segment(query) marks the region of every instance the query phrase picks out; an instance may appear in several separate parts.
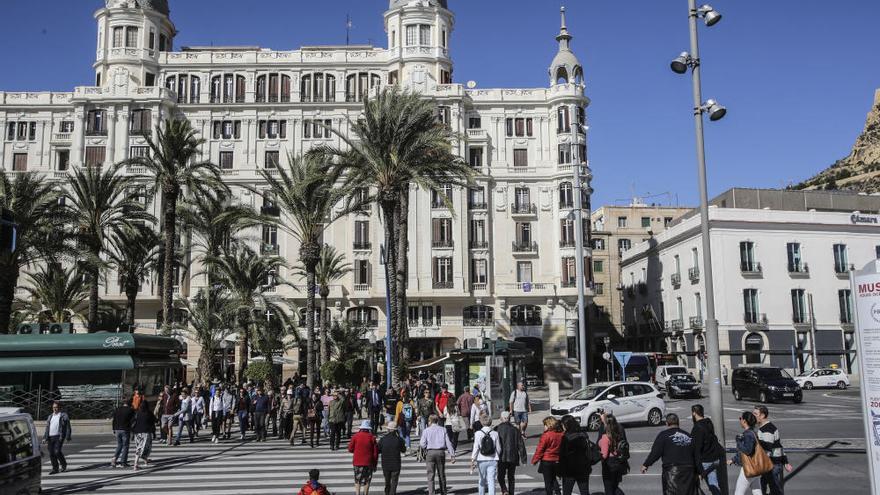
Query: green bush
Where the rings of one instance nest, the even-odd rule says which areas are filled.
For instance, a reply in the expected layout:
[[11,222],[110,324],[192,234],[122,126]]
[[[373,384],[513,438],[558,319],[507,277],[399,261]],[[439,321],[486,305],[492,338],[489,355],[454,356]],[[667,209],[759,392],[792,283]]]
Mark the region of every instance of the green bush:
[[357,359],[352,359],[346,362],[346,367],[348,371],[349,383],[352,385],[358,385],[363,377],[369,376],[369,364],[365,359],[355,358]]
[[344,363],[337,361],[328,361],[321,365],[320,374],[323,382],[329,382],[335,385],[347,384],[349,381],[349,373]]
[[272,378],[273,372],[272,366],[267,361],[256,361],[248,364],[244,374],[247,379],[252,380],[257,383],[262,383]]

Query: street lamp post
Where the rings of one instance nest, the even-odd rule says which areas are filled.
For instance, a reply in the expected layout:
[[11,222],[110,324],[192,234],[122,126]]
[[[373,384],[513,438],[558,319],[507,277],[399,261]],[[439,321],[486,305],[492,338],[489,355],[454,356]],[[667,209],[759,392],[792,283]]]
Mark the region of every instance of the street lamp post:
[[707,4],[697,8],[694,0],[688,0],[689,10],[690,53],[684,52],[675,59],[670,66],[673,71],[683,75],[690,67],[692,75],[693,108],[695,127],[700,201],[701,230],[703,253],[703,274],[706,298],[706,342],[708,355],[709,392],[710,412],[718,439],[724,446],[725,439],[720,368],[720,352],[718,330],[718,323],[715,316],[714,293],[712,266],[704,140],[703,121],[703,113],[708,114],[710,121],[720,120],[726,113],[726,109],[713,100],[702,101],[697,23],[698,18],[702,17],[707,26],[713,26],[721,19],[721,15]]
[[[588,353],[587,316],[584,293],[585,289],[584,247],[583,216],[582,165],[586,157],[574,157],[577,149],[578,133],[581,124],[578,120],[578,105],[572,105],[569,115],[569,119],[574,121],[571,127],[571,154],[574,179],[575,232],[576,260],[575,258],[578,314],[578,326],[579,360],[581,376],[581,387],[585,388],[588,383]],[[584,133],[586,136],[586,126],[582,126]],[[586,141],[584,148],[586,151]]]
[[228,343],[224,337],[220,344],[222,359],[221,358],[222,364],[221,376],[224,383],[227,379],[227,363],[226,354],[228,346]]
[[370,345],[370,365],[369,380],[371,383],[374,379],[375,371],[375,347],[377,340],[375,333],[371,330],[369,337],[368,337]]

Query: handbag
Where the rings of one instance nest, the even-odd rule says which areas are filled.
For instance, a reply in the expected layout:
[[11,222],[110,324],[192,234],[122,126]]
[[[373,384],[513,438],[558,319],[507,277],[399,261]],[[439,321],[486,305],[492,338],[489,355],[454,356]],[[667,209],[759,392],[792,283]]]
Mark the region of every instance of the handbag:
[[755,449],[753,455],[749,456],[741,452],[740,455],[740,460],[745,478],[750,478],[762,475],[772,471],[773,467],[771,459],[756,438]]

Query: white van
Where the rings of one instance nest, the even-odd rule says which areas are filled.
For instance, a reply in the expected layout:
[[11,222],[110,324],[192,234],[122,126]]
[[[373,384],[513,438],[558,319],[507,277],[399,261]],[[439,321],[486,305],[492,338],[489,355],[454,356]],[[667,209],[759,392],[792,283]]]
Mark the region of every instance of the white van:
[[670,376],[674,375],[689,374],[687,367],[679,365],[662,365],[657,367],[655,375],[655,382],[659,389],[666,390],[666,382]]
[[0,494],[28,495],[40,493],[41,479],[41,460],[40,439],[31,416],[25,413],[18,413],[0,412]]

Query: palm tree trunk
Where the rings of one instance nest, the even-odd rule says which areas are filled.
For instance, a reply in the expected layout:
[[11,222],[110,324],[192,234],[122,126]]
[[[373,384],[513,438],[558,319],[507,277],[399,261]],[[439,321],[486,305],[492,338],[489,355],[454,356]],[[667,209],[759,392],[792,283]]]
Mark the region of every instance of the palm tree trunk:
[[251,314],[249,310],[245,309],[248,314],[243,317],[240,311],[238,316],[240,329],[239,344],[239,365],[237,370],[238,382],[240,383],[244,383],[244,374],[248,364],[249,348],[249,330],[248,319]]
[[[408,189],[401,196],[395,213],[397,217],[394,222],[397,237],[395,240],[397,245],[395,278],[396,286],[396,303],[398,310],[402,316],[407,306],[408,252]],[[406,378],[409,361],[409,353],[408,318],[401,316],[397,321],[396,333],[398,345],[398,360],[397,375],[398,381]]]
[[324,295],[322,290],[321,301],[320,319],[321,329],[320,358],[318,366],[320,367],[322,363],[325,363],[330,361],[331,350],[328,336],[329,332],[329,319],[327,316],[327,296]]
[[173,281],[175,254],[176,216],[177,192],[165,190],[164,195],[163,216],[164,250],[161,296],[163,320],[162,332],[165,336],[170,334],[173,321]]
[[389,310],[386,316],[390,321],[389,327],[392,334],[392,349],[386,349],[386,356],[391,356],[392,365],[392,369],[394,369],[396,358],[396,353],[393,347],[394,334],[398,326],[400,317],[397,296],[397,286],[395,274],[396,272],[397,256],[396,235],[397,226],[395,220],[396,201],[383,201],[380,203],[385,225],[385,229],[384,233],[386,250],[385,253],[385,259],[386,267],[385,271],[388,288],[387,294]]
[[198,383],[202,383],[211,377],[213,368],[214,349],[206,346],[202,346],[199,359],[197,364],[195,382]]
[[15,290],[19,276],[19,270],[17,264],[11,263],[4,263],[0,269],[0,334],[6,334],[11,332],[10,326]]
[[[97,331],[98,319],[99,288],[100,276],[100,268],[96,266],[89,268],[89,274],[88,272],[89,286],[88,319],[88,329],[89,333],[93,333]],[[92,249],[91,254],[96,261],[100,254],[100,249]]]
[[125,291],[127,300],[126,307],[126,322],[129,327],[129,332],[131,332],[135,324],[135,314],[136,300],[139,286],[132,283],[126,286],[126,291]]
[[316,279],[315,272],[315,263],[310,261],[303,261],[306,263],[307,295],[306,317],[307,333],[307,385],[311,388],[315,385],[317,374],[316,366],[315,337],[315,318],[314,318]]

